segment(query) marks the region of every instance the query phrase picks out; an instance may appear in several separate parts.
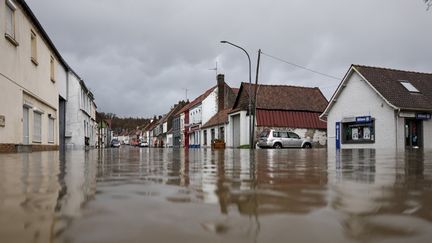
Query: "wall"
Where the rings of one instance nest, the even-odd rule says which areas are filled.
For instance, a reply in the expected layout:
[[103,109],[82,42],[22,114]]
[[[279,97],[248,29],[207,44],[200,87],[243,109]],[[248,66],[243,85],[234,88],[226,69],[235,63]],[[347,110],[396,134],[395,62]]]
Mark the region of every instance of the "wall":
[[[68,74],[68,101],[66,105],[66,148],[71,149],[83,149],[85,146],[85,136],[90,137],[89,142],[91,146],[95,145],[96,130],[97,126],[95,120],[95,106],[92,102],[85,89],[83,88],[79,79],[74,73],[70,72]],[[84,124],[86,124],[86,129],[84,128]]]
[[[5,1],[0,1],[0,31],[1,35],[0,42],[0,89],[2,93],[0,96],[0,115],[4,115],[6,119],[6,127],[0,127],[0,143],[19,144],[23,142],[22,122],[23,114],[24,93],[34,101],[34,106],[41,107],[45,107],[46,114],[53,114],[57,117],[59,91],[58,82],[52,82],[50,76],[50,59],[53,55],[56,63],[58,63],[58,59],[54,55],[52,51],[48,46],[38,30],[34,27],[30,20],[23,12],[19,4],[15,4],[18,8],[15,12],[15,39],[19,45],[15,46],[8,40],[4,37],[6,23],[4,15],[5,11]],[[38,65],[36,65],[30,60],[31,52],[31,29],[35,30],[37,37],[37,57]],[[43,125],[42,130],[42,138],[47,138],[48,126]],[[58,130],[55,131],[56,141],[54,145],[58,144]],[[58,129],[58,120],[55,120],[55,128]],[[31,117],[29,127],[34,127]],[[42,121],[48,121],[43,116]],[[43,144],[50,145],[44,141]]]
[[342,120],[344,117],[371,116],[375,119],[375,143],[365,144],[341,144],[341,148],[365,148],[388,149],[396,147],[396,136],[395,113],[393,109],[364,81],[361,78],[355,71],[349,78],[346,83],[346,87],[342,91],[330,111],[327,118],[328,146],[329,149],[335,149],[335,123]]
[[218,88],[215,88],[202,102],[202,124],[204,124],[208,122],[218,111],[217,108],[218,108],[217,103],[217,96]]
[[[249,117],[245,115],[248,113],[245,111],[240,111],[230,114],[229,115],[229,122],[226,128],[226,134],[230,134],[227,136],[226,145],[228,147],[235,147],[234,144],[234,139],[239,138],[240,145],[245,145],[249,144]],[[237,117],[235,116],[239,116],[239,128],[237,132],[234,132],[234,117]]]

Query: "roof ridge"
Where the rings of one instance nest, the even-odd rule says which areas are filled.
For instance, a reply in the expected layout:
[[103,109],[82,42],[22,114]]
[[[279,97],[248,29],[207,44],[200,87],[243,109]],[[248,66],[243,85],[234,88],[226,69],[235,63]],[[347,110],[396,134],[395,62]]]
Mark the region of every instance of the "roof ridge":
[[410,73],[421,74],[432,75],[432,73],[423,72],[417,71],[412,71],[399,69],[384,67],[373,66],[357,64],[352,64],[352,66],[357,67],[371,68],[378,69],[393,71],[403,72]]
[[[297,85],[285,84],[258,84],[258,86],[262,86],[277,87],[291,87],[296,88],[313,89],[319,89],[319,87],[310,87]],[[247,85],[249,85],[249,83],[245,82],[241,82]],[[251,84],[254,85],[256,84]]]

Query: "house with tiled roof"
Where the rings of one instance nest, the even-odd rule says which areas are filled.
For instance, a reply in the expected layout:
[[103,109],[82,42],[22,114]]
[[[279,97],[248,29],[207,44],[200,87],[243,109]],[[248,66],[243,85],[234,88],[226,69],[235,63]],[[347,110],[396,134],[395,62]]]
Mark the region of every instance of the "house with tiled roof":
[[255,119],[254,145],[257,141],[257,137],[262,131],[270,129],[282,129],[292,131],[296,133],[301,137],[311,139],[315,146],[325,145],[326,141],[326,123],[319,119],[319,115],[323,112],[327,105],[327,100],[318,88],[303,87],[286,85],[251,85],[247,83],[242,83],[232,110],[228,113],[227,140],[227,146],[236,147],[249,144],[250,127],[248,107],[249,105],[249,93],[253,102],[256,87],[256,107],[255,112],[256,116],[254,118],[254,109],[252,109],[252,116],[251,120]]
[[359,65],[352,65],[348,71],[333,95],[321,118],[327,121],[328,139],[328,149],[341,148],[359,148],[392,149],[403,150],[407,148],[423,148],[428,149],[432,148],[432,74]]
[[187,101],[180,101],[180,102],[172,107],[169,112],[162,117],[159,121],[157,125],[154,130],[154,136],[156,137],[156,141],[152,143],[156,145],[158,147],[172,147],[173,145],[173,134],[172,129],[173,125],[173,121],[175,114],[180,111],[183,107],[187,105]]

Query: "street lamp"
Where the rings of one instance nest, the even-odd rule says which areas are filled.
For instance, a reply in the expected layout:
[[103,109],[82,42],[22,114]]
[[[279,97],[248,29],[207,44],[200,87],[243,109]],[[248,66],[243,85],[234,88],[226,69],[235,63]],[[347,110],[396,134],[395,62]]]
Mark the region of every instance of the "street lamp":
[[252,103],[251,84],[251,60],[249,55],[247,51],[243,48],[242,47],[225,40],[224,41],[220,41],[220,43],[227,44],[231,45],[242,50],[247,56],[249,65],[249,85],[248,89],[249,99],[248,109],[249,117],[249,140],[250,148],[252,149],[254,148],[253,141],[254,140],[253,137],[254,137],[252,133],[253,129],[252,128]]

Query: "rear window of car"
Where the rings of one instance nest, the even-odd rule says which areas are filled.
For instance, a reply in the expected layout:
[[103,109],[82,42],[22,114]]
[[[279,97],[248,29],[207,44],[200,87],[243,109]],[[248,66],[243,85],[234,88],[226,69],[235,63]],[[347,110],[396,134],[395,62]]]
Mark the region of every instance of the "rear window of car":
[[261,138],[266,137],[268,137],[270,133],[270,131],[265,131],[261,132],[260,136]]

